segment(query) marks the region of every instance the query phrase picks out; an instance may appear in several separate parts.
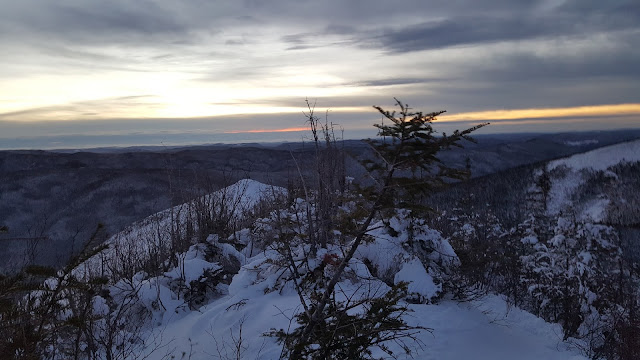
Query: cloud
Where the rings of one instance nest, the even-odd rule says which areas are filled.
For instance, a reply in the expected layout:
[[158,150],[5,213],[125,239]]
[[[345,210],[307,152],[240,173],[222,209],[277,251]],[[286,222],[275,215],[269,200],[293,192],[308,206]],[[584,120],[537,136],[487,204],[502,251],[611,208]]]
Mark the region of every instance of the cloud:
[[173,37],[180,37],[189,31],[189,27],[182,23],[171,13],[154,1],[143,0],[130,2],[126,1],[105,1],[87,3],[83,1],[67,1],[45,2],[30,0],[3,4],[3,11],[0,17],[0,22],[9,35],[19,35],[23,40],[48,38],[52,43],[88,43],[92,44],[105,43],[126,43],[137,42],[143,39],[156,39],[156,41]]
[[638,29],[640,25],[640,6],[629,3],[624,6],[602,8],[598,7],[589,8],[565,5],[554,10],[540,13],[520,13],[467,15],[453,14],[448,17],[397,28],[388,28],[364,42],[369,46],[376,45],[390,52],[408,52],[439,49],[453,46],[474,45],[505,41],[522,41],[543,38],[572,37],[588,37],[599,33]]
[[371,87],[382,87],[403,85],[424,84],[446,81],[447,79],[442,78],[388,78],[384,79],[369,80],[358,82],[353,83],[352,86]]
[[250,133],[271,133],[286,132],[290,132],[307,131],[310,129],[307,127],[294,127],[292,128],[270,129],[262,129],[240,130],[236,130],[226,131],[225,133],[229,134]]
[[[90,43],[143,44],[152,40],[156,43],[189,42],[196,44],[211,35],[233,33],[239,29],[256,28],[271,28],[275,25],[289,29],[289,34],[282,34],[282,41],[292,48],[305,48],[314,46],[318,38],[329,35],[340,36],[354,45],[376,45],[388,50],[404,52],[497,41],[530,39],[545,36],[586,35],[595,32],[637,28],[640,15],[640,4],[631,0],[606,2],[589,0],[568,0],[554,6],[546,6],[550,1],[522,1],[490,0],[479,3],[475,1],[449,1],[439,0],[427,2],[416,0],[405,1],[400,5],[382,0],[373,0],[364,2],[324,1],[293,1],[277,0],[266,2],[249,0],[232,2],[203,0],[179,1],[144,0],[132,1],[119,0],[91,2],[77,0],[51,1],[22,0],[18,1],[3,1],[0,25],[5,38],[17,35],[39,38],[43,36],[57,41]],[[229,39],[229,44],[239,43],[239,39]]]
[[[406,0],[400,4],[383,0],[357,1],[288,1],[144,0],[80,1],[0,0],[0,87],[0,118],[49,119],[53,118],[76,119],[148,117],[190,118],[217,110],[224,114],[237,113],[240,106],[256,112],[260,108],[289,109],[291,117],[299,116],[306,97],[317,101],[318,107],[340,110],[350,108],[366,109],[357,117],[351,111],[346,118],[360,123],[378,118],[370,105],[392,106],[394,96],[423,111],[445,109],[461,113],[504,108],[573,107],[588,104],[636,103],[640,101],[640,2],[628,0],[609,1],[581,0],[488,0],[480,2],[473,0]],[[140,94],[153,96],[135,101],[116,100],[122,96]],[[283,120],[272,128],[286,128],[298,126]],[[218,116],[215,121],[229,125]]]
[[622,52],[617,51],[609,54],[605,53],[594,54],[588,57],[570,59],[565,57],[552,58],[539,56],[532,54],[514,54],[501,59],[496,59],[496,64],[482,72],[481,76],[486,80],[501,81],[521,81],[544,82],[572,79],[578,79],[583,81],[587,79],[612,78],[640,79],[640,52],[630,52],[621,57]]
[[100,119],[106,117],[119,115],[124,117],[140,113],[140,108],[151,108],[158,107],[159,103],[154,103],[155,97],[151,95],[132,95],[109,98],[71,102],[67,104],[36,107],[14,111],[9,111],[0,113],[0,121],[21,122],[34,123],[32,122],[59,120],[65,121],[83,119]]

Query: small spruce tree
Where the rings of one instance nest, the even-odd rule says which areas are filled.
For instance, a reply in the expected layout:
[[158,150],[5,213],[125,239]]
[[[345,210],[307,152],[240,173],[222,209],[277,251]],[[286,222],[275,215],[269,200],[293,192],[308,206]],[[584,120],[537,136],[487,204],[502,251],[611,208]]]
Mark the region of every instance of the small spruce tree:
[[[445,111],[426,113],[412,111],[408,105],[395,98],[399,111],[387,111],[378,106],[374,106],[390,123],[375,124],[380,139],[368,141],[377,158],[364,161],[363,164],[374,181],[373,185],[360,189],[367,202],[366,215],[354,233],[354,237],[331,277],[327,278],[317,296],[313,298],[308,310],[296,318],[301,325],[290,334],[278,333],[281,339],[287,339],[285,344],[290,359],[297,359],[316,356],[320,350],[326,358],[331,358],[326,350],[333,345],[329,343],[319,343],[324,339],[332,320],[336,316],[334,299],[335,287],[360,245],[366,238],[372,221],[385,209],[404,208],[416,211],[424,208],[420,202],[420,196],[425,195],[442,186],[452,179],[464,179],[469,175],[468,170],[449,168],[438,159],[437,154],[442,150],[455,146],[460,147],[460,140],[474,141],[468,134],[488,124],[484,123],[462,131],[457,130],[450,135],[443,133],[439,136],[432,126],[432,122]],[[386,311],[393,308],[401,312],[404,308],[397,305],[402,296],[391,296],[382,308],[388,313],[384,319],[368,318],[359,321],[368,320],[374,327],[392,319],[399,321],[390,331],[406,332],[408,329],[400,317],[396,317],[397,311]],[[358,351],[342,350],[352,354],[358,353],[359,358],[368,358],[368,352],[363,350],[375,345],[376,336],[363,338],[360,333],[350,335],[346,334],[339,340],[343,344],[354,344]],[[393,288],[391,294],[395,294],[403,289]]]

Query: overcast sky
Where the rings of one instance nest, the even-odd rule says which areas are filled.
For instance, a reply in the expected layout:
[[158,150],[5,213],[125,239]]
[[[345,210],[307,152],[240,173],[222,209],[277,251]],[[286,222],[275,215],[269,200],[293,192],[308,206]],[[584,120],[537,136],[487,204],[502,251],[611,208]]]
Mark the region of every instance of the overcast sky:
[[0,0],[0,141],[4,137],[75,134],[127,134],[133,132],[207,132],[216,133],[297,128],[305,126],[301,113],[306,98],[317,102],[318,110],[331,109],[330,119],[347,129],[365,128],[380,118],[370,106],[393,107],[393,96],[423,111],[448,110],[442,121],[494,121],[489,131],[551,131],[638,126],[640,114],[640,2],[636,0],[547,0],[543,1],[491,0],[394,1],[384,0],[245,1],[185,0],[118,0],[100,1]]

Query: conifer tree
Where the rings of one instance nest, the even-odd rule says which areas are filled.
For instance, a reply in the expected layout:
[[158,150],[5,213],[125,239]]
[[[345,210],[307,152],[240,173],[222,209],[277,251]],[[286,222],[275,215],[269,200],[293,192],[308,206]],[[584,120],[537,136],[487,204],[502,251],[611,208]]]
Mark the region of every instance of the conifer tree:
[[374,185],[361,189],[368,200],[367,215],[356,231],[354,238],[333,274],[324,285],[321,293],[301,319],[304,323],[292,334],[294,339],[289,344],[291,359],[298,359],[308,352],[313,342],[322,335],[321,329],[326,329],[327,321],[332,317],[327,314],[327,308],[334,293],[335,287],[340,280],[346,267],[365,238],[371,224],[375,217],[384,209],[401,207],[416,210],[423,208],[417,199],[446,184],[447,179],[462,179],[468,176],[468,171],[447,167],[436,157],[440,151],[454,146],[460,147],[460,140],[474,141],[468,134],[488,124],[481,124],[462,131],[457,130],[450,135],[443,133],[439,136],[432,126],[432,122],[445,111],[426,113],[412,111],[408,105],[395,98],[399,111],[388,111],[378,106],[374,106],[390,123],[375,124],[380,139],[367,141],[376,154],[376,159],[364,161],[363,164],[374,181]]

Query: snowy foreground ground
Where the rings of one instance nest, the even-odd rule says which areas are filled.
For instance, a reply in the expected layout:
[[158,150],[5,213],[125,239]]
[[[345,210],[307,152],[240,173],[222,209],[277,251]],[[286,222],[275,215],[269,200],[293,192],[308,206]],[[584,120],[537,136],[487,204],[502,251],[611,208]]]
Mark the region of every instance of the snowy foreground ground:
[[[261,252],[252,256],[238,252],[230,244],[219,244],[225,252],[241,260],[242,266],[229,285],[219,285],[222,296],[194,311],[190,310],[167,285],[167,279],[178,277],[175,269],[165,274],[165,279],[144,279],[139,298],[150,308],[156,308],[153,314],[152,329],[148,331],[146,356],[150,359],[235,359],[238,351],[242,359],[279,359],[282,345],[264,334],[272,329],[288,329],[292,324],[289,319],[301,310],[299,298],[291,286],[272,292],[277,275],[264,271],[264,264],[270,253]],[[585,359],[578,351],[562,341],[562,332],[560,326],[548,323],[522,310],[510,307],[498,296],[489,296],[480,301],[465,303],[444,300],[435,305],[409,305],[413,311],[405,318],[409,324],[432,329],[418,334],[419,344],[409,342],[415,359]],[[380,233],[376,242],[362,249],[361,255],[367,257],[380,254],[376,261],[381,265],[392,256],[396,259],[404,257],[405,265],[396,275],[398,280],[414,282],[408,286],[426,294],[435,290],[431,278],[422,267],[416,271],[411,270],[416,263],[400,250],[392,250],[393,242],[399,240]],[[195,247],[187,253],[181,272],[188,281],[197,279],[204,269],[215,269],[218,264],[207,262]],[[243,188],[250,188],[244,195],[250,198],[270,189],[265,185],[244,179]],[[354,293],[356,285],[344,280],[337,288],[345,293]],[[362,277],[370,276],[360,261],[351,266]],[[389,344],[396,354],[403,354],[397,345]],[[159,299],[163,307],[152,306]],[[385,353],[379,352],[375,356],[385,357]],[[381,291],[386,286],[378,281]],[[429,232],[424,236],[435,236]]]
[[[271,330],[292,329],[297,324],[289,319],[301,311],[300,299],[291,285],[277,286],[279,275],[270,269],[268,265],[275,255],[271,250],[258,249],[248,246],[241,251],[212,237],[207,240],[225,256],[237,259],[241,265],[240,270],[232,276],[231,285],[217,284],[218,296],[196,310],[191,310],[172,286],[176,279],[183,278],[186,282],[197,281],[204,272],[221,268],[219,263],[206,260],[203,252],[196,244],[184,255],[182,265],[155,278],[134,277],[133,282],[139,284],[138,298],[143,306],[152,311],[151,327],[145,329],[145,347],[137,355],[149,359],[280,359],[282,346],[272,337],[264,335]],[[473,302],[459,303],[445,299],[436,304],[424,305],[409,305],[412,311],[405,319],[409,324],[432,329],[417,334],[418,343],[406,342],[412,349],[412,357],[404,355],[398,344],[389,344],[389,348],[402,359],[586,359],[576,347],[562,341],[562,331],[559,325],[549,323],[525,311],[509,306],[500,296],[489,296]],[[366,282],[343,280],[337,286],[338,296],[357,293],[365,282],[371,291],[384,293],[389,287],[381,281],[373,278],[362,261],[366,259],[375,264],[380,271],[394,269],[394,282],[409,281],[409,291],[430,298],[441,290],[432,280],[438,275],[431,270],[427,271],[413,255],[401,247],[406,231],[401,219],[393,218],[390,223],[400,234],[391,236],[382,229],[370,231],[375,240],[359,249],[349,268],[355,279],[370,279]],[[141,238],[150,228],[157,232],[170,225],[168,210],[146,220],[111,238],[110,243],[128,251],[145,252],[145,246],[140,245]],[[231,197],[236,205],[233,212],[238,214],[256,204],[261,197],[274,193],[274,188],[251,180],[243,180],[228,188],[226,195]],[[448,242],[434,230],[426,229],[416,237],[438,247],[438,254],[454,254]],[[584,167],[578,162],[550,165],[550,170],[561,164],[578,172]],[[239,238],[249,244],[249,234],[247,229],[239,231]],[[567,185],[551,190],[563,194],[567,192]],[[88,267],[99,259],[94,257],[84,264]],[[373,356],[387,358],[381,350]],[[184,214],[177,206],[172,213]],[[331,249],[322,250],[329,254],[339,250]],[[119,256],[112,248],[110,256]],[[640,143],[622,145],[635,147]]]
[[[516,308],[508,309],[504,301],[497,297],[489,297],[481,302],[460,304],[448,300],[436,305],[412,305],[413,312],[407,322],[433,328],[432,332],[422,332],[419,337],[422,342],[422,349],[416,349],[413,355],[417,359],[587,359],[561,341],[561,330],[559,326],[547,323],[531,314]],[[242,335],[246,348],[242,349],[244,359],[277,359],[280,354],[280,347],[270,338],[260,335],[271,327],[285,327],[289,324],[285,315],[290,315],[297,302],[296,295],[282,296],[274,293],[266,295],[250,294],[245,291],[220,300],[178,319],[168,318],[166,325],[158,327],[157,331],[163,328],[164,340],[172,339],[168,347],[153,354],[152,359],[161,359],[167,350],[171,350],[179,359],[183,354],[191,354],[191,359],[210,359],[233,355],[231,335],[238,339],[240,321],[244,319]],[[236,310],[232,305],[244,299],[245,305]]]

